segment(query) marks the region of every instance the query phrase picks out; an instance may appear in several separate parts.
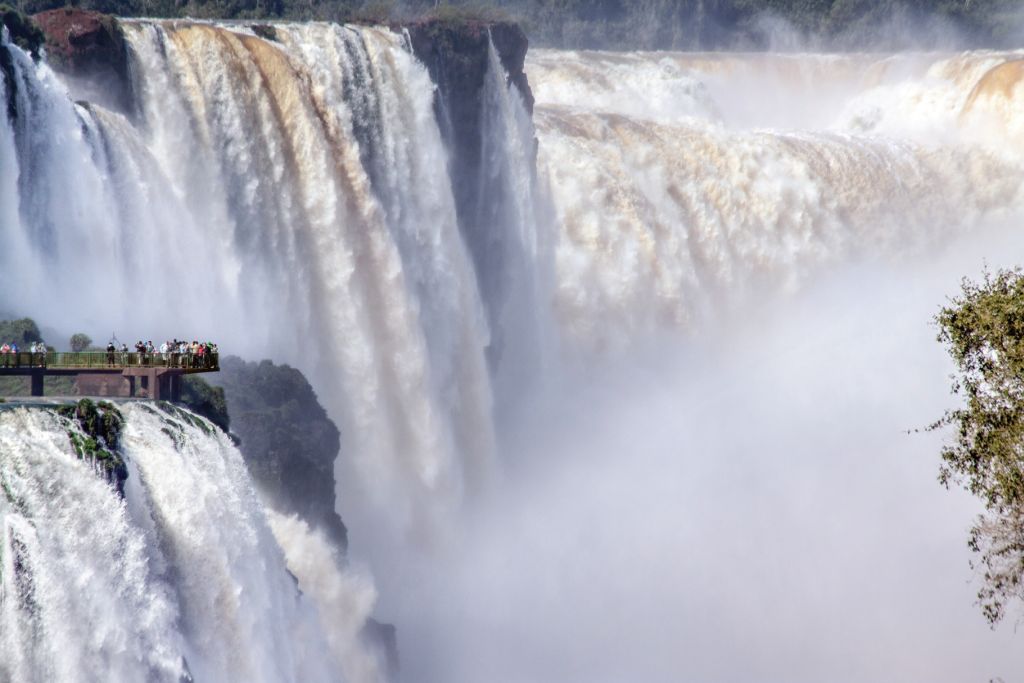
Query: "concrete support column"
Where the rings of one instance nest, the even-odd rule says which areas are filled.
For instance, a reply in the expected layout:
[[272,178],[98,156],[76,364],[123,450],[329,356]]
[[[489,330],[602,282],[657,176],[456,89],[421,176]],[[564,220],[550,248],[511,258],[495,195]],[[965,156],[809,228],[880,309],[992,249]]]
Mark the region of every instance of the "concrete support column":
[[33,372],[31,375],[31,395],[34,397],[40,397],[44,396],[44,372]]

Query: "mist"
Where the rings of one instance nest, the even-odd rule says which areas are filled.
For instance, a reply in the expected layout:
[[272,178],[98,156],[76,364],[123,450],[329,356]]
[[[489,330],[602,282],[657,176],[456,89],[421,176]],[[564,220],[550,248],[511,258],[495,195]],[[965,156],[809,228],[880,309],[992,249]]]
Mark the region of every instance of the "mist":
[[534,414],[503,444],[511,459],[499,494],[468,511],[448,545],[416,558],[392,558],[374,563],[383,614],[399,624],[404,670],[416,681],[915,681],[1013,680],[1024,674],[1011,623],[990,631],[973,598],[978,585],[970,568],[965,534],[980,506],[962,492],[945,490],[936,482],[942,434],[909,433],[956,404],[947,387],[950,368],[929,321],[958,284],[958,274],[977,274],[987,253],[1019,254],[1024,238],[1005,231],[952,244],[932,257],[913,262],[876,262],[844,267],[794,295],[777,297],[684,338],[665,339],[642,355],[614,363],[596,361],[536,401]]
[[[9,248],[0,254],[10,298],[75,328],[188,323],[250,358],[271,354],[306,371],[343,435],[337,503],[350,530],[354,572],[298,520],[271,517],[290,569],[317,607],[335,662],[360,683],[383,675],[354,639],[368,614],[397,625],[404,680],[431,683],[547,681],[960,681],[1024,675],[1012,622],[990,631],[974,599],[978,586],[965,540],[979,503],[936,483],[942,434],[914,433],[952,407],[948,362],[929,322],[964,275],[1017,262],[1024,176],[1013,90],[985,77],[1019,60],[1016,52],[951,55],[734,55],[534,52],[528,67],[538,101],[532,122],[490,50],[483,137],[497,176],[493,205],[510,208],[477,249],[503,250],[516,269],[496,274],[513,293],[487,291],[456,214],[430,77],[395,34],[379,28],[281,24],[270,42],[241,27],[138,21],[123,24],[148,86],[137,93],[148,117],[139,125],[99,107],[73,106],[59,77],[15,51],[27,115],[0,130],[0,146],[16,171],[0,176]],[[365,162],[349,116],[385,143]],[[771,22],[780,48],[798,49],[807,36]],[[163,299],[168,281],[187,283],[164,308],[127,305]],[[506,365],[494,368],[485,348],[500,337]],[[52,296],[76,288],[79,301]],[[47,243],[59,224],[63,243]],[[387,77],[366,79],[372,65]]]

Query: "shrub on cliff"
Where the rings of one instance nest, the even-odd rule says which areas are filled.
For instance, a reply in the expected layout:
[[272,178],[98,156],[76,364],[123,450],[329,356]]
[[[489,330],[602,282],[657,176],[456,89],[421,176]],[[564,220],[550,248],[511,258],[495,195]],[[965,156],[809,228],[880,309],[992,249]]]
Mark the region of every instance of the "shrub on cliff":
[[230,419],[224,389],[216,386],[212,386],[200,377],[193,375],[183,377],[181,396],[181,402],[195,413],[206,418],[226,432],[230,432]]
[[931,428],[954,426],[956,438],[943,448],[940,479],[946,486],[956,482],[981,499],[987,509],[970,532],[969,547],[979,555],[984,582],[978,596],[985,615],[992,625],[1002,619],[1009,604],[1024,599],[1024,272],[1016,270],[985,274],[981,282],[963,281],[961,294],[944,307],[936,319],[940,331],[938,336],[958,366],[952,391],[964,398],[964,406],[949,412]]
[[39,54],[39,49],[45,41],[45,36],[36,24],[28,17],[9,5],[0,4],[0,23],[8,29],[13,43],[19,47],[35,55]]

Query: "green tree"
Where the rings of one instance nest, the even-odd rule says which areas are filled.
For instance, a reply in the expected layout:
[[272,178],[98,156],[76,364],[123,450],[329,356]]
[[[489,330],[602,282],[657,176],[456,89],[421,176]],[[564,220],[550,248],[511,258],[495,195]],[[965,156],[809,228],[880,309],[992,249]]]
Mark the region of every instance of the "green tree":
[[92,345],[93,341],[89,336],[83,333],[75,333],[70,339],[70,349],[74,352],[81,352],[87,350]]
[[937,315],[938,340],[944,344],[957,365],[952,392],[963,397],[964,406],[946,413],[932,428],[955,427],[955,438],[943,448],[940,480],[944,485],[959,484],[981,499],[987,509],[970,531],[969,546],[979,557],[984,581],[978,595],[985,616],[993,626],[1002,619],[1008,606],[1024,598],[1024,274],[1018,269],[985,274],[981,282],[964,279],[961,292]]
[[41,334],[35,321],[30,318],[23,318],[21,319],[0,321],[0,344],[13,342],[17,343],[19,347],[25,348],[32,343],[42,341]]

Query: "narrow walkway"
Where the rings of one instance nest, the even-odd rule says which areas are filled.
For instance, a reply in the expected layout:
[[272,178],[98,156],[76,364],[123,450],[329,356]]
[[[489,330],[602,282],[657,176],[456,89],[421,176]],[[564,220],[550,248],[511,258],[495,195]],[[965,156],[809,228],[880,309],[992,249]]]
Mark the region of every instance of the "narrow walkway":
[[80,390],[92,386],[102,389],[97,393],[79,391],[83,395],[136,397],[140,392],[153,399],[180,400],[181,376],[219,371],[219,354],[196,355],[175,353],[155,354],[92,352],[53,352],[45,354],[19,353],[0,354],[0,376],[31,376],[31,395],[38,398],[44,395],[44,378],[48,376],[74,376]]

